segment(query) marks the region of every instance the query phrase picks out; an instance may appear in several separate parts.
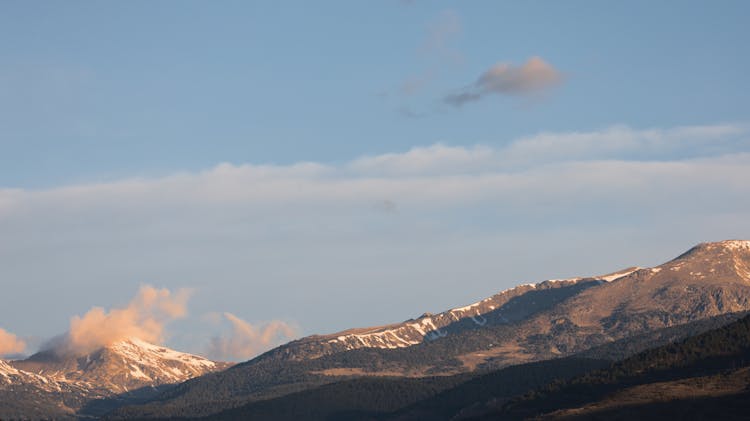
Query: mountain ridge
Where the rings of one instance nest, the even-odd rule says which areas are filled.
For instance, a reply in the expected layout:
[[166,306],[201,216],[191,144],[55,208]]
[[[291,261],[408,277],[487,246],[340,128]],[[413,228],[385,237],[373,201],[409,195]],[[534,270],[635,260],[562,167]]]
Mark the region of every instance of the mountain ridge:
[[[226,405],[233,406],[348,378],[365,375],[417,376],[448,375],[489,370],[525,363],[567,356],[657,330],[684,325],[722,315],[750,311],[750,277],[746,270],[750,265],[750,242],[741,239],[714,243],[702,243],[666,263],[650,268],[632,268],[607,275],[546,281],[531,285],[520,285],[469,305],[391,325],[347,330],[329,335],[313,335],[281,346],[208,379],[198,378],[182,385],[142,409],[147,412],[165,415],[186,413],[180,409],[184,404],[200,415],[207,415]],[[135,416],[146,413],[133,408],[118,414]],[[404,329],[404,337],[393,337],[398,329]],[[673,332],[678,335],[690,331],[677,329]],[[223,383],[234,385],[232,390],[224,388]]]
[[[705,242],[692,247],[672,260],[652,268],[641,268],[636,266],[599,276],[547,280],[537,283],[528,283],[509,288],[489,297],[466,306],[453,308],[437,314],[426,313],[418,318],[381,326],[348,329],[340,332],[323,335],[312,335],[282,346],[276,356],[291,359],[310,359],[333,353],[362,348],[385,348],[389,349],[410,347],[426,341],[438,339],[450,333],[450,326],[455,323],[483,325],[516,322],[529,314],[513,317],[498,309],[515,298],[529,292],[576,285],[591,286],[595,280],[598,284],[611,283],[627,277],[638,279],[655,275],[665,268],[679,273],[682,268],[681,262],[696,254],[720,251],[741,252],[750,254],[750,240],[726,240],[718,242]],[[738,273],[744,276],[743,283],[750,283],[750,258],[746,257],[745,262],[733,259],[732,263]],[[744,302],[740,307],[727,311],[721,308],[722,312],[742,311],[748,309]],[[688,273],[705,279],[708,275],[698,271]],[[500,319],[485,317],[494,311]],[[606,299],[610,302],[618,302],[619,300]],[[658,327],[669,327],[668,323]],[[583,324],[591,324],[590,320]],[[585,321],[579,318],[580,323]]]
[[[124,418],[194,414],[204,416],[250,402],[266,400],[344,380],[367,376],[416,377],[474,375],[505,367],[570,356],[590,350],[603,360],[621,356],[621,349],[640,350],[651,341],[677,338],[701,328],[679,328],[703,321],[718,320],[703,325],[710,326],[733,317],[718,317],[750,311],[750,240],[729,240],[720,242],[699,244],[666,263],[650,268],[632,267],[600,276],[548,280],[532,284],[522,284],[473,303],[389,325],[350,329],[326,335],[313,335],[281,345],[253,359],[233,366],[165,348],[132,338],[119,341],[85,355],[72,355],[50,349],[35,354],[24,360],[0,362],[0,394],[11,411],[21,395],[32,396],[49,417],[100,416],[116,408],[112,416]],[[670,333],[656,335],[652,333],[672,328]],[[0,417],[19,412],[3,412],[0,404]]]
[[[449,333],[443,330],[457,322],[473,323],[478,326],[484,326],[489,322],[483,315],[498,309],[525,294],[534,291],[543,291],[577,286],[583,288],[604,282],[610,282],[640,269],[636,266],[599,276],[547,280],[536,283],[521,284],[501,291],[489,297],[465,306],[452,308],[436,314],[425,313],[416,319],[409,319],[399,323],[359,328],[352,328],[330,334],[316,334],[290,342],[289,346],[317,343],[319,349],[306,354],[304,358],[316,358],[331,353],[362,348],[381,348],[386,349],[405,348],[427,341],[439,339]],[[526,314],[517,314],[533,311],[520,309],[521,303],[514,302],[516,309],[505,308],[512,311],[504,313],[498,312],[499,323],[510,323],[521,318]],[[297,359],[292,355],[286,354],[292,359]],[[566,297],[556,297],[560,301]]]

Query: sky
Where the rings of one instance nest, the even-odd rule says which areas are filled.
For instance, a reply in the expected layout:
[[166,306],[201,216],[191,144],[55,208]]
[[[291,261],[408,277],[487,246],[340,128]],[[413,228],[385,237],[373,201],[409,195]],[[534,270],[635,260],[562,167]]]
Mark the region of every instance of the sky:
[[747,52],[749,4],[743,1],[542,2],[352,1],[293,2],[201,1],[0,1],[0,290],[0,354],[28,354],[66,337],[70,347],[90,348],[115,336],[133,335],[218,359],[243,360],[286,340],[310,334],[389,323],[468,304],[520,283],[608,273],[628,266],[652,266],[669,260],[698,242],[750,237],[750,62]]

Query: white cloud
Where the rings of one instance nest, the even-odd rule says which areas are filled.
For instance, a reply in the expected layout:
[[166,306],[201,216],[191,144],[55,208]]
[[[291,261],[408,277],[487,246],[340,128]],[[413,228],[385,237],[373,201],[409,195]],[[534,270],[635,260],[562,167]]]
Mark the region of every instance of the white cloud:
[[[72,220],[85,221],[77,235],[99,226],[102,234],[90,233],[95,237],[122,228],[127,232],[129,224],[149,224],[157,231],[184,222],[183,232],[190,233],[198,220],[203,221],[212,215],[236,216],[244,212],[257,218],[262,215],[270,221],[305,213],[307,220],[320,219],[324,215],[348,214],[388,200],[405,207],[464,206],[466,201],[516,200],[521,191],[541,197],[567,191],[567,180],[594,188],[607,179],[607,191],[624,192],[645,174],[658,169],[661,183],[666,177],[677,188],[693,180],[702,183],[713,174],[724,174],[730,170],[741,173],[748,171],[743,160],[750,149],[746,129],[741,124],[640,130],[619,126],[600,131],[562,134],[545,133],[516,140],[503,147],[476,146],[465,147],[440,144],[413,148],[406,152],[363,157],[338,166],[310,163],[281,166],[266,166],[221,164],[210,170],[153,179],[133,179],[110,183],[67,186],[48,190],[0,189],[0,227],[6,238],[15,232],[22,243],[38,240],[53,241],[36,233],[24,238],[25,230],[47,226],[73,235],[76,227],[66,226]],[[693,174],[682,174],[682,168],[690,168]],[[325,214],[314,214],[314,209],[325,210]],[[649,181],[645,179],[642,188],[648,189]]]
[[468,148],[447,146],[442,144],[435,144],[427,147],[415,147],[404,153],[391,153],[370,157],[362,157],[351,162],[347,167],[356,173],[367,174],[409,175],[414,174],[433,174],[476,171],[478,165],[487,164],[493,157],[494,151],[486,146],[476,146]]
[[607,160],[638,161],[669,160],[719,155],[741,151],[750,151],[750,143],[747,139],[748,129],[743,125],[724,124],[711,126],[688,126],[665,129],[636,130],[625,126],[615,126],[602,130],[586,132],[552,133],[543,133],[515,140],[503,147],[493,148],[483,145],[465,147],[437,144],[426,147],[416,147],[402,153],[392,153],[359,158],[351,162],[347,168],[358,174],[386,176],[481,174],[516,171],[553,163]]
[[[461,206],[464,200],[497,200],[500,195],[514,195],[522,185],[527,190],[533,188],[540,195],[552,194],[565,188],[565,179],[574,178],[578,184],[598,185],[604,179],[608,180],[609,190],[626,189],[639,174],[621,173],[620,169],[657,168],[667,177],[679,168],[701,168],[719,166],[714,171],[720,174],[733,167],[725,155],[741,160],[750,149],[744,125],[719,125],[641,130],[620,126],[594,132],[553,134],[546,133],[519,139],[499,148],[480,145],[471,147],[449,146],[442,144],[413,148],[406,152],[363,157],[337,167],[314,163],[305,163],[286,166],[266,166],[221,164],[210,170],[192,174],[187,173],[156,179],[133,179],[110,183],[68,186],[49,190],[0,189],[0,228],[15,232],[20,223],[48,223],[66,220],[75,215],[89,215],[91,224],[108,224],[103,215],[124,215],[126,220],[173,218],[167,215],[185,215],[198,210],[245,209],[254,213],[296,213],[294,207],[302,212],[305,206],[320,206],[345,212],[353,205],[366,207],[387,199],[398,203],[416,205],[432,202]],[[673,182],[680,186],[687,179],[706,176],[698,173]],[[737,171],[745,171],[741,163]]]
[[677,158],[696,157],[731,153],[737,150],[748,151],[750,146],[746,140],[747,128],[741,125],[726,125],[708,126],[687,126],[668,129],[657,129],[637,130],[624,126],[615,126],[601,131],[562,133],[543,133],[533,136],[519,139],[509,145],[502,153],[503,159],[511,165],[537,165],[548,162],[600,160],[673,160]]

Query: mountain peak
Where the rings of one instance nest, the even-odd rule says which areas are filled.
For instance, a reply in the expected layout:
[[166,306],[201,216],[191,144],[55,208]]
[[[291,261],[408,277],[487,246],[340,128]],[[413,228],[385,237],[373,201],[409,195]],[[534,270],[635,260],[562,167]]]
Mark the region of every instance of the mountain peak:
[[693,259],[710,256],[714,257],[725,256],[736,256],[737,254],[750,257],[750,240],[723,240],[725,241],[711,242],[706,242],[698,244],[682,254],[675,258],[672,262],[687,259]]
[[15,361],[11,364],[17,368],[34,373],[39,373],[56,380],[88,383],[100,389],[118,393],[146,386],[154,386],[181,382],[207,373],[228,368],[228,363],[215,362],[199,356],[181,352],[153,344],[137,338],[126,338],[85,355],[54,355],[54,351],[44,351],[34,355],[23,361]]
[[707,242],[701,243],[692,248],[694,249],[709,250],[713,250],[722,249],[729,250],[750,251],[750,240],[738,240],[726,240],[714,242]]
[[[123,411],[124,417],[158,412],[166,416],[182,415],[186,403],[200,411],[216,408],[215,394],[252,400],[278,396],[279,385],[292,389],[309,385],[309,374],[324,383],[337,376],[427,376],[456,374],[570,355],[601,347],[617,356],[658,341],[672,342],[676,335],[684,335],[750,310],[750,241],[728,240],[719,242],[698,244],[680,257],[658,266],[649,268],[632,267],[604,275],[554,280],[516,286],[471,304],[385,326],[351,329],[333,334],[308,336],[281,346],[223,373],[186,384],[172,395],[151,403],[134,412]],[[155,353],[159,347],[139,342],[126,341],[113,347],[116,352]],[[348,352],[364,348],[371,349],[366,352]]]
[[214,370],[225,364],[215,362],[199,356],[187,353],[177,351],[150,343],[137,338],[128,338],[110,345],[104,349],[119,355],[132,362],[146,366],[157,366],[166,364],[172,367],[170,371],[176,374],[180,381],[198,375]]

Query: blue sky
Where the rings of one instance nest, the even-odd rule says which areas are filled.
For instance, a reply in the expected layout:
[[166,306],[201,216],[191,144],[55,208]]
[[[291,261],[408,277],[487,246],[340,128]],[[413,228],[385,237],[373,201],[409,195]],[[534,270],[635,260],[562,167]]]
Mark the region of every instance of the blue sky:
[[[91,306],[124,307],[141,285],[192,289],[189,316],[172,322],[164,334],[166,343],[203,353],[208,336],[239,333],[231,317],[217,321],[225,311],[261,327],[269,320],[284,320],[303,334],[395,321],[479,299],[516,283],[659,263],[698,241],[750,237],[748,198],[749,56],[748,2],[429,2],[416,0],[371,2],[102,2],[2,1],[0,10],[0,284],[7,293],[0,298],[0,327],[25,338],[30,346],[66,329],[69,316],[84,314]],[[21,318],[31,299],[50,311]],[[480,98],[458,105],[445,99],[464,93]]]
[[[644,127],[743,121],[747,118],[749,57],[746,53],[748,7],[745,2],[723,2],[710,6],[703,2],[472,2],[468,4],[387,1],[374,4],[346,1],[310,4],[289,2],[127,2],[119,3],[5,1],[0,22],[2,76],[0,180],[8,187],[52,186],[65,182],[200,169],[222,162],[289,163],[304,160],[339,162],[364,154],[386,153],[441,141],[456,144],[499,144],[534,132],[596,129],[622,123]],[[528,103],[496,97],[455,111],[439,101],[443,96],[474,81],[479,74],[497,62],[519,63],[538,55],[566,75],[566,83],[543,101]],[[423,86],[409,96],[399,91],[405,83],[425,79]],[[423,118],[405,118],[400,111],[409,109]]]

